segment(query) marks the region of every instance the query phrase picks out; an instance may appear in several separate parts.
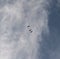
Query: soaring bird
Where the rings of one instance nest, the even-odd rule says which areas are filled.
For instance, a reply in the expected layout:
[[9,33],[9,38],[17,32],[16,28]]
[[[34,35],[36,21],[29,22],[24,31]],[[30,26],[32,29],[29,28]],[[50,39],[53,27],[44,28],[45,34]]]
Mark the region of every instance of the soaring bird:
[[26,27],[31,27],[29,25]]
[[30,33],[34,32],[31,30],[33,29],[28,30],[30,31]]

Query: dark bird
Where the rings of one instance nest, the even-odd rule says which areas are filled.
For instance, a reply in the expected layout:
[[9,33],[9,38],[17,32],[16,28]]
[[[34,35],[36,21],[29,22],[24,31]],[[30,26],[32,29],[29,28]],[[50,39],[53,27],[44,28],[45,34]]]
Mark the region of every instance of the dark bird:
[[33,29],[28,30],[30,31],[30,33],[34,32],[31,30]]
[[26,27],[31,27],[29,25]]

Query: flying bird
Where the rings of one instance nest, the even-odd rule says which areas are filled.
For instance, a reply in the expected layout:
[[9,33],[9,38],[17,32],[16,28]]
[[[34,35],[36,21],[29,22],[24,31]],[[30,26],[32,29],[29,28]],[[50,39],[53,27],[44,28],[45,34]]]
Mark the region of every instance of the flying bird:
[[29,25],[26,27],[31,27]]
[[30,31],[30,33],[34,32],[31,30],[33,29],[28,30]]

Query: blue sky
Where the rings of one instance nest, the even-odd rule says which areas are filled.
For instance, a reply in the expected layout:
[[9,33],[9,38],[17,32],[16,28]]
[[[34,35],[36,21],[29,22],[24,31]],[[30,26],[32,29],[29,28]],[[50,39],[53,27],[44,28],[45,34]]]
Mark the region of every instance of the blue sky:
[[45,40],[43,40],[42,49],[42,59],[59,59],[60,57],[59,58],[60,54],[60,7],[56,5],[59,4],[57,2],[59,1],[55,0],[52,2],[51,10],[50,8],[49,12],[50,11],[49,17],[48,21],[49,19],[48,24],[49,29],[50,33],[49,36],[45,39],[46,34],[44,37]]

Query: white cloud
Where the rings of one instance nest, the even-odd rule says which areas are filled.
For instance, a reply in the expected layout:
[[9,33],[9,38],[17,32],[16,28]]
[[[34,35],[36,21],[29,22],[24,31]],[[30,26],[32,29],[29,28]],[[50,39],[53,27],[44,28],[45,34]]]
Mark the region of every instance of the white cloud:
[[[1,20],[0,25],[1,26],[0,31],[0,42],[3,42],[1,43],[0,44],[0,51],[1,51],[0,55],[0,59],[36,59],[37,58],[37,54],[38,50],[37,52],[39,46],[38,43],[38,39],[37,38],[39,34],[41,36],[42,31],[45,29],[49,30],[48,29],[48,14],[47,9],[46,11],[43,7],[46,2],[43,0],[44,1],[40,0],[42,1],[38,1],[34,2],[36,1],[32,1],[31,0],[30,5],[26,3],[25,4],[29,6],[30,10],[28,15],[26,18],[25,15],[27,14],[23,13],[24,9],[23,6],[24,6],[23,2],[25,1],[22,1],[22,3],[18,1],[17,2],[16,4],[12,5],[5,5],[1,10],[0,8],[0,12],[2,12],[4,16],[3,17]],[[31,33],[30,34],[28,27],[27,29],[27,25],[30,25],[30,29],[31,28],[33,32]],[[15,27],[16,31],[14,32],[13,28]],[[38,13],[38,9],[40,9],[39,14]],[[39,3],[45,3],[43,5]],[[42,36],[40,39],[41,42],[42,38]],[[36,3],[36,7],[35,5]],[[19,28],[19,32],[18,30]]]

